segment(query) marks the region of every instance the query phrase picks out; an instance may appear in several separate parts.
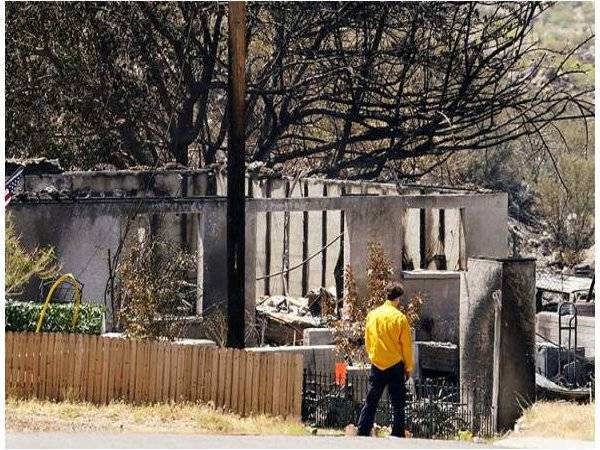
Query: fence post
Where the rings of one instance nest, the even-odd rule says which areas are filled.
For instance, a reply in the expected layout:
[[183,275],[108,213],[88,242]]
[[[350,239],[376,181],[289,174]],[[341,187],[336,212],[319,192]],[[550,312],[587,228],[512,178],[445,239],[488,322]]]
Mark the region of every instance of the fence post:
[[307,411],[306,398],[307,373],[307,368],[303,368],[302,373],[302,382],[301,403],[301,420],[305,420],[307,415]]

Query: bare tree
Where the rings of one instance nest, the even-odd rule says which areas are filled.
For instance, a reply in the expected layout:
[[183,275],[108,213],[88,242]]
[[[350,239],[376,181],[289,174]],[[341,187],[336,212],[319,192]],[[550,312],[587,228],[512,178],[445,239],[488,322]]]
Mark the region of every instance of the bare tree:
[[[582,69],[568,63],[571,54],[587,41],[564,53],[541,48],[532,35],[532,26],[550,4],[529,2],[509,3],[400,2],[374,3],[336,2],[306,3],[252,3],[248,5],[247,50],[247,161],[262,161],[267,167],[282,163],[290,171],[303,170],[332,177],[377,178],[392,170],[402,177],[417,177],[431,170],[457,151],[490,149],[523,138],[544,145],[544,132],[561,120],[593,118],[593,89],[570,82]],[[119,166],[148,165],[174,160],[185,165],[201,166],[214,163],[226,148],[226,6],[220,3],[8,3],[7,8],[7,138],[9,155],[60,156],[68,167],[87,167],[107,161]]]
[[[318,8],[317,20],[301,20],[305,28],[293,26],[307,10],[303,5],[280,4],[276,19],[288,26],[282,28],[294,37],[308,26],[305,35],[313,38],[298,49],[285,45],[277,64],[271,66],[273,86],[255,85],[255,96],[262,98],[264,106],[256,110],[270,125],[258,136],[254,158],[273,164],[308,159],[313,173],[364,178],[378,177],[386,167],[412,175],[403,162],[427,155],[444,156],[459,151],[491,148],[524,136],[537,135],[558,120],[593,117],[593,105],[590,89],[565,89],[565,84],[579,69],[566,68],[565,63],[574,50],[565,55],[548,55],[530,36],[533,22],[548,7],[537,3],[400,3],[378,4],[333,3]],[[277,42],[292,41],[284,32]]]

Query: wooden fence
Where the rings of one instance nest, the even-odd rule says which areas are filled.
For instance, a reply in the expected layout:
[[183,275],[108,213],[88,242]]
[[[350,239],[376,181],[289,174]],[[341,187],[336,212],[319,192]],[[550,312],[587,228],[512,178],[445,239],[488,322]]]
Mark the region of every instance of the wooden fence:
[[211,403],[215,406],[245,416],[252,414],[266,414],[300,418],[301,409],[303,366],[302,356],[279,353],[255,353],[242,350],[94,336],[77,334],[47,333],[22,333],[6,332],[5,381],[7,394],[19,397],[58,400],[69,399],[104,404],[114,400],[122,400],[134,403],[183,401]]

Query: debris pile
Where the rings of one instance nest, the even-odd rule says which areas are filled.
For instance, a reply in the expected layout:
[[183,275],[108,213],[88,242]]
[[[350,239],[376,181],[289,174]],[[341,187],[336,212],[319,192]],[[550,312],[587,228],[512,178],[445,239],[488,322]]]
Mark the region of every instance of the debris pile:
[[301,343],[304,329],[324,326],[323,313],[328,311],[331,305],[335,305],[335,294],[330,290],[325,288],[309,291],[306,297],[295,297],[279,295],[267,296],[257,303],[256,312],[258,318],[265,322],[265,343],[275,345],[297,345]]
[[583,398],[589,397],[589,391],[592,386],[595,375],[595,357],[586,357],[584,347],[571,348],[559,347],[555,344],[544,339],[540,340],[538,335],[536,362],[536,383],[539,395],[549,398],[558,398],[578,400],[583,396]]

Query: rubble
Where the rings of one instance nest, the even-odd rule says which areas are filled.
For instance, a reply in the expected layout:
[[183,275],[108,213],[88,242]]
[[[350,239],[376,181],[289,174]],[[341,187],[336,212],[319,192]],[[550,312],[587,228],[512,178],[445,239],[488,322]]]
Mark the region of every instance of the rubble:
[[266,321],[265,339],[269,344],[284,345],[297,345],[303,338],[304,330],[308,328],[318,328],[324,325],[322,313],[326,304],[334,303],[335,296],[327,288],[310,291],[306,297],[295,297],[279,295],[265,297],[257,303],[256,312],[258,317]]
[[[311,290],[307,295],[308,303],[308,307],[311,313],[315,316],[319,316],[329,314],[334,314],[337,316],[342,306],[342,301],[341,299],[336,302],[336,294],[334,290],[322,287],[317,290]],[[333,307],[334,311],[330,311],[331,307]]]

